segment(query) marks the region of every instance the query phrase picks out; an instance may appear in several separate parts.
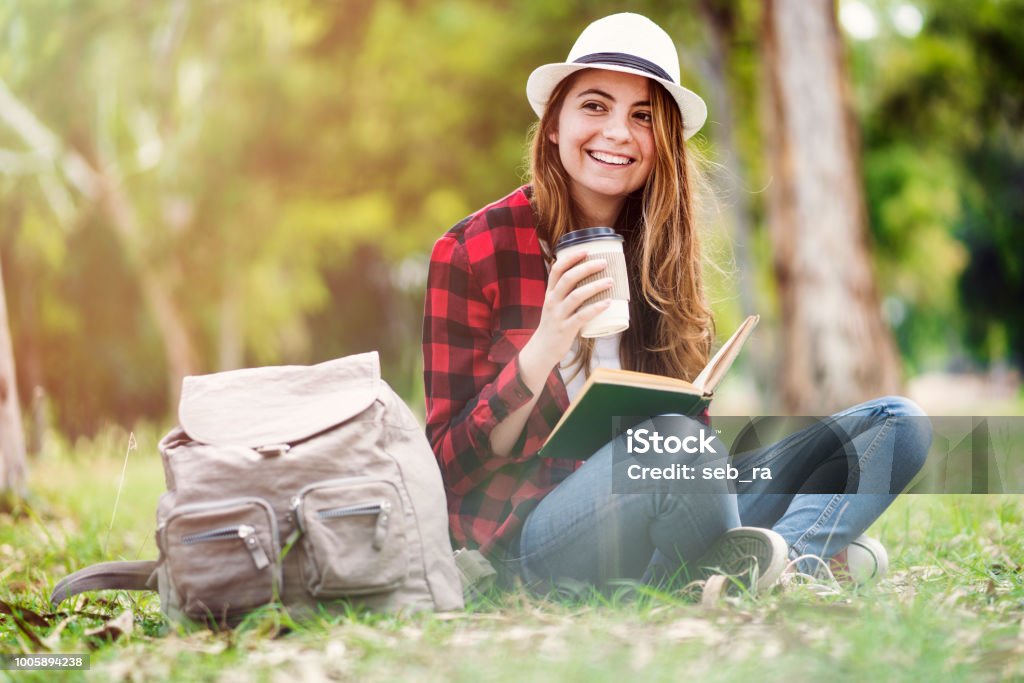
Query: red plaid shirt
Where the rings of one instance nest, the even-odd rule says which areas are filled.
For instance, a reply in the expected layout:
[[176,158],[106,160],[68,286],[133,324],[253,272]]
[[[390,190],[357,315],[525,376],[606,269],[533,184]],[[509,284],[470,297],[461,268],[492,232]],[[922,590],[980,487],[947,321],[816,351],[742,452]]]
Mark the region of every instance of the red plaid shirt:
[[561,374],[554,368],[512,452],[506,457],[495,456],[490,445],[490,431],[514,410],[528,402],[533,395],[521,378],[517,355],[538,327],[546,289],[547,272],[536,230],[536,217],[530,205],[530,189],[527,185],[459,222],[438,240],[432,252],[426,293],[423,341],[427,435],[438,460],[446,486],[451,533],[456,544],[478,547],[484,554],[503,546],[517,534],[526,516],[545,495],[577,468],[580,463],[539,457],[535,455],[569,404]]

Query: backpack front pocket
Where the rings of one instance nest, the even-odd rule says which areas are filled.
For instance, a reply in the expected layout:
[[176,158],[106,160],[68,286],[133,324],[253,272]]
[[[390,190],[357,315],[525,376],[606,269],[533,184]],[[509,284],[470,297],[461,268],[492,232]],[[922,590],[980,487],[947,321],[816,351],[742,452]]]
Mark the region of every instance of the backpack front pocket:
[[159,531],[159,536],[168,564],[170,579],[178,594],[182,608],[187,616],[198,619],[209,617],[219,618],[235,615],[268,603],[273,599],[278,582],[278,533],[276,517],[270,505],[260,498],[239,498],[223,501],[183,505],[175,508]]
[[404,581],[408,570],[404,510],[398,489],[388,481],[360,478],[325,481],[305,487],[293,502],[298,522],[302,531],[305,554],[305,577],[309,593],[316,598],[338,598],[346,596],[381,592],[395,588]]

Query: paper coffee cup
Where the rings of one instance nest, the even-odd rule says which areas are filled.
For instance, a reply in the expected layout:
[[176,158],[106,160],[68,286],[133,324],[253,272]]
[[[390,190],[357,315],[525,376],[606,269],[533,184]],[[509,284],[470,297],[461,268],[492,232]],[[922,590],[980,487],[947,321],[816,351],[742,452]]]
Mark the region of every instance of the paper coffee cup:
[[581,331],[581,336],[589,338],[606,336],[623,331],[629,327],[629,290],[622,236],[609,227],[595,227],[573,231],[560,238],[555,247],[556,259],[567,258],[583,251],[589,254],[585,261],[604,260],[608,264],[606,268],[581,280],[577,287],[609,277],[613,278],[614,283],[611,289],[603,291],[585,301],[584,307],[610,298],[612,302],[607,309],[586,324]]

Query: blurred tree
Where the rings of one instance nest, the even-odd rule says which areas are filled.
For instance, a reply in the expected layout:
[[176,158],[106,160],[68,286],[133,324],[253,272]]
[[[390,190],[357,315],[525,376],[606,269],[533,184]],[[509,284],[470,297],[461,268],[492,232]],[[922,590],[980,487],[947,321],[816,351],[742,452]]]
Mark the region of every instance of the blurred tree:
[[779,381],[784,408],[791,413],[810,415],[826,413],[898,388],[900,368],[891,334],[882,319],[869,255],[866,215],[860,177],[858,136],[850,108],[842,44],[833,0],[773,0],[765,4],[762,28],[762,49],[768,94],[763,136],[772,164],[773,183],[768,204],[783,323],[782,358]]
[[[152,216],[143,217],[145,197],[133,192],[132,177],[145,170],[155,149],[160,143],[153,133],[144,95],[136,99],[139,90],[160,92],[161,87],[145,80],[145,74],[137,73],[135,78],[118,79],[119,71],[126,76],[124,65],[116,62],[123,57],[134,66],[139,60],[139,44],[130,42],[131,32],[112,29],[106,49],[89,51],[70,67],[77,82],[59,93],[31,87],[37,110],[56,123],[58,133],[51,130],[31,107],[25,105],[0,80],[0,117],[18,138],[26,154],[39,162],[43,197],[64,232],[83,217],[94,212],[118,241],[121,254],[159,333],[169,374],[166,387],[173,398],[183,377],[198,370],[198,355],[188,325],[173,292],[178,276],[173,265],[151,256],[160,231],[152,229]],[[8,31],[14,34],[16,60],[7,66],[16,76],[35,84],[31,77],[49,76],[53,66],[49,60],[66,61],[68,55],[48,53],[47,46],[38,47],[31,39],[34,29],[43,32],[69,30],[66,47],[84,39],[77,27],[68,30],[69,17],[30,7],[19,7],[9,18]],[[188,5],[179,1],[171,9],[162,40],[152,42],[150,55],[157,71],[169,68]],[[103,88],[82,92],[74,87],[93,78],[92,67],[99,67],[103,74],[129,93],[123,103]],[[80,19],[94,26],[108,17],[114,2],[81,9]],[[145,138],[137,148],[122,149],[120,137],[132,121],[146,129],[132,131]],[[75,106],[97,103],[95,118],[86,125]],[[142,24],[153,18],[142,16]],[[43,79],[42,84],[52,85],[52,81]]]
[[[756,122],[744,119],[742,108],[737,106],[734,92],[737,75],[743,71],[742,61],[751,59],[737,46],[747,25],[755,23],[743,6],[729,0],[703,0],[697,5],[704,23],[706,47],[702,52],[701,71],[708,86],[704,91],[712,117],[707,128],[723,170],[716,179],[716,189],[724,195],[726,222],[731,229],[736,261],[740,311],[741,316],[757,313],[767,314],[769,303],[758,283],[759,270],[754,251],[755,218],[753,198],[747,188],[750,176],[749,165],[743,157],[739,140],[745,126]],[[764,315],[758,343],[750,345],[744,354],[749,358],[756,387],[764,409],[773,404],[774,384],[771,344],[767,343],[774,316]],[[752,101],[754,93],[746,93]]]
[[[14,0],[0,4],[0,79],[9,89],[0,128],[0,251],[23,401],[44,385],[62,429],[88,433],[103,421],[166,416],[179,374],[257,364],[314,362],[371,348],[381,350],[385,377],[413,404],[419,403],[418,337],[426,256],[433,241],[467,212],[506,193],[522,180],[525,134],[534,119],[521,90],[528,74],[539,63],[562,60],[582,25],[612,11],[638,11],[656,18],[679,42],[686,82],[708,98],[712,116],[697,144],[719,154],[727,177],[712,177],[731,201],[726,223],[751,220],[751,240],[736,236],[742,302],[715,300],[718,317],[752,306],[771,316],[774,285],[762,254],[767,252],[760,194],[742,186],[742,176],[766,177],[755,104],[761,82],[756,45],[760,4],[700,0],[703,11],[663,0],[478,2],[474,0],[253,0],[246,2]],[[979,304],[960,314],[956,278],[968,262],[967,243],[979,258],[971,270],[1013,285],[1019,257],[1008,256],[1019,197],[1004,180],[1019,176],[1019,136],[1011,126],[1003,165],[991,163],[1002,141],[981,111],[1010,111],[1014,97],[998,93],[997,79],[1013,82],[1012,0],[927,10],[925,28],[917,41],[857,44],[854,54],[888,61],[858,74],[869,144],[865,170],[878,269],[892,312],[907,304],[899,339],[911,358],[926,346],[948,356],[946,337],[965,327],[977,331],[976,349],[1013,346],[1012,322],[992,324],[996,298],[970,293]],[[998,294],[1003,312],[1012,304],[1013,287]],[[975,41],[987,41],[978,57],[968,54]],[[976,278],[972,293],[996,286]],[[997,266],[983,266],[986,249]]]
[[[109,416],[129,421],[140,414],[159,415],[172,404],[183,375],[254,362],[298,361],[309,358],[305,313],[329,304],[321,268],[344,267],[353,243],[389,228],[387,196],[345,187],[349,174],[337,174],[338,157],[321,153],[329,145],[310,144],[310,133],[346,107],[331,110],[323,84],[327,68],[314,45],[347,15],[348,5],[282,2],[137,4],[123,0],[101,0],[86,4],[67,2],[59,9],[20,1],[0,7],[0,26],[12,49],[0,56],[0,77],[11,86],[0,89],[0,118],[6,125],[0,138],[9,151],[0,162],[9,179],[1,186],[6,218],[0,241],[11,249],[3,255],[14,276],[21,346],[31,349],[26,392],[43,383],[57,402],[64,427],[87,431]],[[350,63],[357,42],[338,61]]]
[[968,353],[982,363],[1013,362],[1024,366],[1024,319],[1018,313],[1024,294],[1024,250],[1020,247],[1024,216],[1024,126],[1024,46],[1018,37],[1024,21],[1023,0],[981,0],[971,3],[918,0],[911,3],[880,2],[872,5],[881,31],[874,39],[853,45],[866,147],[866,183],[881,277],[891,288],[901,347],[916,365],[943,368]]
[[241,3],[137,3],[131,0],[57,0],[48,6],[20,0],[0,6],[0,34],[10,49],[0,54],[0,76],[38,128],[50,132],[32,145],[12,119],[0,128],[0,168],[7,176],[0,181],[0,244],[15,287],[15,344],[27,350],[25,399],[37,384],[45,385],[65,429],[87,431],[106,418],[131,419],[166,412],[182,374],[253,364],[310,362],[376,347],[382,351],[385,377],[409,397],[419,382],[409,360],[416,357],[422,284],[397,288],[395,272],[410,258],[424,260],[432,242],[471,209],[510,191],[519,181],[525,133],[532,119],[521,85],[539,57],[561,60],[582,21],[604,14],[612,2],[526,3],[520,7],[455,0],[433,2],[264,0]]
[[0,507],[11,494],[18,496],[23,494],[25,471],[25,446],[19,407],[13,353],[9,329],[2,268],[0,268]]

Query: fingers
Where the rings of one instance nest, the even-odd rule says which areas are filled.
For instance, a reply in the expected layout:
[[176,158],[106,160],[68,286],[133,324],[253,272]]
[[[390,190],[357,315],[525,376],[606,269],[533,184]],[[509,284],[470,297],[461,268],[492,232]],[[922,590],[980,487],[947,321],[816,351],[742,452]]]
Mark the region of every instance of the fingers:
[[578,287],[565,297],[564,302],[569,311],[574,312],[590,298],[612,287],[614,283],[613,278],[604,278]]
[[555,329],[560,331],[560,336],[565,335],[568,340],[575,338],[582,326],[608,308],[611,300],[605,300],[592,303],[587,303],[592,297],[611,288],[613,283],[612,278],[604,278],[597,281],[580,286],[569,294],[565,299],[553,303],[551,320],[555,325]]
[[607,268],[607,262],[603,259],[596,259],[585,263],[586,254],[578,254],[566,260],[563,268],[556,270],[560,262],[556,262],[549,277],[548,290],[553,292],[560,299],[565,298],[584,279]]
[[571,319],[573,326],[578,330],[611,306],[613,300],[608,299],[584,306],[578,309]]
[[613,287],[614,280],[608,276],[580,285],[581,281],[605,269],[608,263],[603,259],[586,260],[587,253],[581,252],[572,256],[559,259],[551,267],[540,327],[553,348],[560,352],[558,359],[565,355],[582,326],[607,309],[611,304],[610,300],[584,305],[591,298]]
[[588,255],[584,250],[570,256],[564,256],[557,259],[552,266],[548,278],[548,291],[552,290],[557,283],[568,269],[577,264],[582,262]]

